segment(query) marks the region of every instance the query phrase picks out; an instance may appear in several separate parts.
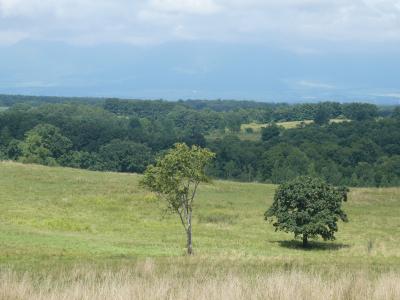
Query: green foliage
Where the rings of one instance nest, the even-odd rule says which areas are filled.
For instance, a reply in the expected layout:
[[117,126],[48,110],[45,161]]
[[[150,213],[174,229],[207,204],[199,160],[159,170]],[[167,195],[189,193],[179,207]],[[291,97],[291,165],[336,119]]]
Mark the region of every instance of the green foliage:
[[361,121],[372,119],[378,116],[378,110],[376,106],[372,104],[362,103],[351,103],[349,104],[345,104],[343,107],[343,115],[348,118],[352,120]]
[[261,137],[263,141],[267,141],[275,137],[279,136],[280,132],[280,128],[274,123],[266,127],[263,127],[261,131]]
[[188,147],[186,144],[175,144],[174,148],[168,151],[164,157],[157,159],[156,165],[150,165],[147,169],[142,180],[142,184],[151,190],[167,200],[170,209],[174,211],[179,210],[191,200],[200,182],[207,182],[208,179],[205,173],[205,167],[215,155],[207,149],[203,149],[197,146]]
[[85,169],[94,170],[104,170],[104,167],[97,153],[91,153],[84,151],[70,151],[59,159],[60,164],[63,166],[68,166],[68,167]]
[[295,178],[303,174],[307,174],[310,166],[310,161],[305,153],[298,148],[286,143],[281,143],[274,146],[264,153],[263,158],[263,175],[266,180],[270,179],[272,183],[279,183],[287,181]]
[[12,160],[17,160],[21,155],[21,149],[20,145],[21,142],[15,139],[11,139],[6,148],[6,152],[7,158],[11,159]]
[[396,106],[392,113],[392,117],[395,119],[400,120],[400,106]]
[[60,130],[55,126],[47,124],[40,124],[28,132],[27,133],[24,142],[20,143],[21,151],[21,161],[29,163],[38,163],[46,165],[56,165],[59,158],[63,155],[71,148],[72,144],[70,140],[61,134]]
[[103,170],[108,170],[122,172],[134,172],[139,173],[143,172],[146,168],[152,161],[152,156],[151,149],[146,146],[145,145],[126,140],[120,140],[116,139],[105,145],[100,148],[99,155],[102,165]]
[[334,234],[338,229],[337,222],[340,220],[347,222],[347,216],[341,208],[342,202],[347,201],[348,188],[336,188],[317,178],[305,177],[303,176],[281,185],[276,191],[273,204],[265,213],[265,219],[273,221],[273,226],[278,230],[286,232],[293,232],[295,237],[302,237],[304,246],[306,246],[309,238],[315,238],[320,236],[325,240],[335,240]]
[[328,108],[322,105],[319,105],[317,108],[314,118],[314,120],[315,124],[319,125],[323,125],[329,123],[330,118],[331,114],[329,113]]
[[[335,185],[370,186],[400,186],[400,178],[390,165],[400,153],[400,141],[399,120],[393,107],[384,108],[362,103],[344,104],[329,102],[296,105],[220,100],[211,101],[193,100],[172,102],[162,101],[103,99],[75,99],[69,98],[8,96],[0,95],[8,109],[0,112],[0,158],[46,164],[59,164],[70,167],[123,172],[142,172],[152,161],[153,156],[161,155],[177,142],[209,148],[216,153],[216,160],[206,171],[214,177],[244,181],[259,181],[281,183],[300,175],[318,176]],[[40,124],[48,124],[58,128],[60,134],[71,141],[71,147],[61,155],[53,153],[46,148],[37,147],[35,156],[27,150],[23,155],[21,145],[28,132]],[[348,118],[348,122],[326,124],[326,118]],[[324,120],[320,121],[325,126],[314,126],[312,120],[319,117],[322,111]],[[274,124],[262,130],[263,124]],[[362,176],[363,169],[368,172]],[[247,127],[242,124],[252,124]]]
[[173,212],[178,214],[182,224],[188,236],[188,254],[192,254],[192,243],[191,239],[192,229],[192,218],[193,204],[199,184],[209,181],[205,173],[205,168],[214,156],[212,152],[206,149],[196,146],[189,147],[185,144],[175,144],[174,148],[170,150],[163,158],[158,159],[156,165],[152,165],[148,167],[141,182],[143,186],[147,187],[151,191],[156,193],[158,197],[165,200],[168,204],[168,208]]
[[226,113],[225,118],[227,127],[232,133],[236,133],[240,132],[241,128],[241,124],[244,123],[242,119],[240,114],[236,112]]

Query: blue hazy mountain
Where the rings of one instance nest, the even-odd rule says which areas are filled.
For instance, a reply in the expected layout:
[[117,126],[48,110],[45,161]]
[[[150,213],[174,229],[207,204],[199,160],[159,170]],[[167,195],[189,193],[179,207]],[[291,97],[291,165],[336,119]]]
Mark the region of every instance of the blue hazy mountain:
[[66,96],[88,96],[159,99],[244,99],[264,101],[311,102],[323,100],[348,101],[366,101],[384,104],[400,104],[400,57],[396,47],[392,48],[339,50],[325,45],[324,49],[313,51],[287,49],[272,45],[205,42],[174,42],[148,46],[136,46],[119,43],[90,46],[75,46],[60,42],[25,41],[12,45],[0,47],[0,93]]

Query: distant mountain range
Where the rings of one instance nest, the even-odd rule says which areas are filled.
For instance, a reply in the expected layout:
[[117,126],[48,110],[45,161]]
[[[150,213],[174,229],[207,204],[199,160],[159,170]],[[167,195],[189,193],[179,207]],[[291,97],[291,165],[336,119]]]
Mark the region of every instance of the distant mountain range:
[[320,53],[296,53],[290,50],[269,46],[214,43],[180,42],[138,47],[124,44],[100,45],[83,47],[54,42],[42,42],[27,41],[8,46],[0,46],[0,94],[16,94],[58,96],[108,97],[175,100],[184,99],[238,99],[271,102],[314,102],[330,100],[343,102],[358,101],[392,105],[400,103],[400,57],[397,51],[388,50],[384,53],[377,50],[358,52],[343,52],[327,49]]

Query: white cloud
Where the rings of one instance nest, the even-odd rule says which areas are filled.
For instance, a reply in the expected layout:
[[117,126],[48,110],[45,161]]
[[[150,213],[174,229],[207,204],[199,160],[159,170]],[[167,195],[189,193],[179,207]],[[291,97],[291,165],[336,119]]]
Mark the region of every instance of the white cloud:
[[[217,41],[254,42],[268,43],[272,41],[286,44],[299,52],[310,52],[308,43],[321,41],[350,42],[359,41],[368,43],[400,41],[400,0],[394,0],[229,0],[54,0],[0,0],[0,44],[13,43],[26,38],[41,40],[59,40],[72,43],[91,44],[109,42],[120,42],[138,44],[160,43],[173,40],[187,40],[200,39]],[[10,37],[11,32],[17,33],[14,38]]]

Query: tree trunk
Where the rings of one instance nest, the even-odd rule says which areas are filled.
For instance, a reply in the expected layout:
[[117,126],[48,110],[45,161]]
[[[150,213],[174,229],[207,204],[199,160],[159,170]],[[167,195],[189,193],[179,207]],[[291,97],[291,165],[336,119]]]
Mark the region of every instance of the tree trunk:
[[193,254],[192,243],[192,229],[191,224],[189,224],[187,232],[187,251],[188,255],[192,255]]
[[303,234],[303,247],[307,247],[308,245],[308,238],[307,234]]
[[192,208],[193,207],[189,206],[187,208],[187,253],[188,255],[192,255],[193,254],[192,243]]

